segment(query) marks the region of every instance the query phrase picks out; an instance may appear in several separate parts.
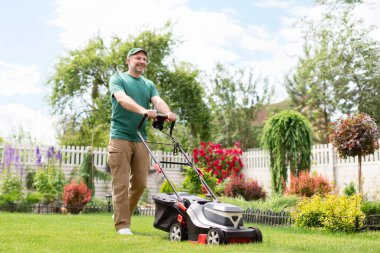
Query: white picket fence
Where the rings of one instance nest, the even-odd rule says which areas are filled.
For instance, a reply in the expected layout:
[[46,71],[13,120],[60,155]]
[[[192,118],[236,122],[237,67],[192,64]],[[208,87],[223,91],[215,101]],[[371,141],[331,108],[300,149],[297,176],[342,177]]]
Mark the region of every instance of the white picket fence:
[[[357,181],[357,158],[340,159],[330,143],[327,145],[314,145],[312,149],[312,163],[311,170],[316,172],[334,182],[335,186],[342,191],[346,184]],[[243,152],[243,174],[248,178],[256,179],[265,188],[267,192],[271,192],[271,184],[269,167],[270,165],[268,152],[260,149],[253,149]],[[380,151],[376,150],[374,154],[363,158],[362,172],[364,181],[363,186],[364,192],[374,198],[379,198],[380,192]],[[67,178],[73,169],[81,166],[85,155],[91,147],[62,146],[54,148],[57,153],[58,149],[62,157],[60,163]],[[18,157],[18,166],[13,166],[16,172],[25,177],[25,169],[35,169],[37,165],[36,146],[13,146],[14,152]],[[107,161],[107,148],[92,148],[94,156],[94,164],[96,168],[101,170],[106,171]],[[184,177],[181,172],[181,165],[175,165],[163,164],[162,167],[174,183],[178,185],[182,183]],[[153,168],[151,168],[148,179],[148,187],[150,194],[158,192],[160,186],[164,180],[162,174],[157,174]],[[171,152],[157,151],[153,152],[158,161],[186,162],[181,155],[174,156]],[[96,197],[103,198],[110,192],[111,187],[111,182],[105,182],[100,180],[96,182]],[[9,146],[4,144],[0,149],[0,171],[6,162],[6,154]],[[47,156],[48,146],[41,146],[39,148],[43,163],[47,163]]]
[[[3,144],[5,145],[0,146],[0,184],[1,180],[2,170],[7,162],[10,153],[13,153],[13,160],[11,168],[19,175],[23,178],[25,178],[27,170],[34,170],[39,166],[38,163],[46,165],[48,161],[48,154],[49,146],[39,146],[38,149],[42,159],[38,162],[37,146],[13,145]],[[55,147],[55,159],[59,151],[61,159],[55,161],[56,166],[61,166],[66,178],[69,178],[71,173],[74,168],[78,168],[82,165],[86,153],[91,149],[93,153],[94,165],[98,170],[107,171],[107,157],[108,153],[107,148],[97,148],[78,146],[64,146],[60,147]],[[148,188],[151,195],[159,191],[159,189],[164,180],[162,174],[157,174],[152,166],[148,178]],[[162,167],[174,183],[178,185],[182,183],[184,176],[182,175],[180,165],[175,165],[163,164]],[[111,192],[111,182],[107,181],[99,180],[95,182],[96,189],[95,194],[96,197],[104,199],[106,195]],[[170,152],[159,151],[152,151],[158,161],[185,162],[185,159],[181,156],[175,156]],[[14,160],[17,155],[16,162]]]
[[[358,170],[358,157],[351,157],[347,159],[340,158],[332,146],[332,144],[325,144],[323,145],[314,145],[312,149],[312,158],[311,171],[328,178],[330,182],[333,182],[336,188],[341,192],[342,192],[345,186],[351,182],[354,182],[357,186]],[[244,168],[243,171],[246,177],[256,179],[269,192],[271,191],[270,162],[268,152],[258,149],[252,149],[243,153]],[[374,154],[363,157],[362,164],[363,189],[369,198],[380,199],[380,150],[376,150]]]

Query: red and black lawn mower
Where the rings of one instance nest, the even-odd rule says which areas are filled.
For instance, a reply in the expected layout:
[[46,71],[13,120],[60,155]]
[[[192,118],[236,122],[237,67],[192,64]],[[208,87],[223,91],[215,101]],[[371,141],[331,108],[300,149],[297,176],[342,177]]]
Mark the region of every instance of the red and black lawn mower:
[[[163,131],[166,118],[165,115],[158,114],[156,121],[153,122],[153,127],[161,132],[173,141],[169,144],[174,146],[174,153],[181,153],[187,162],[157,161],[147,143],[143,138],[140,132],[141,127],[146,119],[145,115],[139,124],[137,132],[147,149],[154,162],[154,166],[158,173],[162,173],[172,188],[174,193],[172,194],[160,193],[153,196],[155,204],[155,216],[154,227],[161,230],[168,232],[170,240],[175,241],[179,241],[188,240],[192,242],[206,244],[246,243],[257,242],[262,242],[262,234],[259,228],[251,227],[247,228],[243,226],[243,211],[240,207],[219,202],[216,196],[204,180],[202,171],[196,167],[178,142],[172,135],[175,122],[170,123],[169,133]],[[176,164],[189,166],[194,169],[202,184],[209,194],[212,200],[205,199],[182,192],[177,192],[175,188],[165,173],[160,164]]]

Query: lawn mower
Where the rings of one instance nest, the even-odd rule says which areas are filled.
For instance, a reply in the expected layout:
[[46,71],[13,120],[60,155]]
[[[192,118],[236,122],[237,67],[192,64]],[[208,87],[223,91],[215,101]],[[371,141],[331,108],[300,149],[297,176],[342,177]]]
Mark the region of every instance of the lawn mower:
[[[198,168],[194,164],[189,158],[179,142],[172,136],[175,122],[171,122],[168,133],[164,130],[165,120],[168,118],[164,115],[158,114],[156,119],[153,123],[153,128],[158,130],[171,139],[172,143],[166,145],[173,145],[173,153],[177,154],[181,153],[186,162],[157,161],[148,144],[141,135],[140,130],[147,116],[143,117],[138,126],[137,132],[148,151],[153,161],[153,166],[157,172],[162,174],[168,182],[173,190],[173,194],[161,193],[156,194],[152,197],[155,203],[155,216],[154,227],[164,231],[169,232],[169,237],[171,241],[182,241],[187,240],[191,242],[202,244],[218,244],[241,243],[262,242],[262,234],[259,228],[251,227],[243,227],[243,211],[240,207],[219,202],[217,197],[205,181],[203,177],[203,172]],[[163,170],[160,164],[174,164],[186,166],[190,166],[196,173],[203,186],[211,199],[206,199],[183,192],[178,192]]]

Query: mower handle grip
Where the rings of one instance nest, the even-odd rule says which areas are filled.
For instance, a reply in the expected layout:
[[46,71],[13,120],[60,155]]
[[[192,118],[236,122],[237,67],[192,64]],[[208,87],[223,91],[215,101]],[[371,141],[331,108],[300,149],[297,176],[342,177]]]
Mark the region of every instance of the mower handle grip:
[[[142,126],[145,120],[148,116],[149,115],[145,113],[143,116],[143,117],[140,122],[137,128],[137,132],[140,132]],[[168,117],[168,116],[161,113],[157,113],[156,121],[159,120],[163,121],[169,118]],[[172,132],[174,128],[175,122],[176,121],[172,121],[171,123],[170,130],[170,137],[172,134]],[[160,130],[162,130],[161,128]]]

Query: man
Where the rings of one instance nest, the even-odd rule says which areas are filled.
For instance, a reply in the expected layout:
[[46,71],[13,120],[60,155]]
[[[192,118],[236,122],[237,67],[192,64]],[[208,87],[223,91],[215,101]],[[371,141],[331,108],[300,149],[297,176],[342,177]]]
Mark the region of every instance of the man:
[[[118,234],[132,234],[130,229],[131,221],[131,216],[137,205],[138,201],[147,185],[147,179],[149,167],[149,157],[146,148],[137,134],[137,127],[143,116],[147,115],[149,119],[156,119],[158,111],[149,109],[149,103],[152,103],[157,110],[167,116],[169,121],[176,121],[176,115],[171,112],[167,104],[160,98],[153,82],[143,77],[142,75],[148,64],[148,53],[144,50],[140,48],[134,48],[129,51],[126,61],[128,65],[128,71],[123,73],[115,73],[110,79],[109,85],[112,105],[112,115],[110,131],[110,140],[108,149],[109,153],[109,164],[111,169],[112,179],[112,188],[114,211],[114,222],[116,230]],[[146,139],[145,123],[141,129],[142,136]]]

